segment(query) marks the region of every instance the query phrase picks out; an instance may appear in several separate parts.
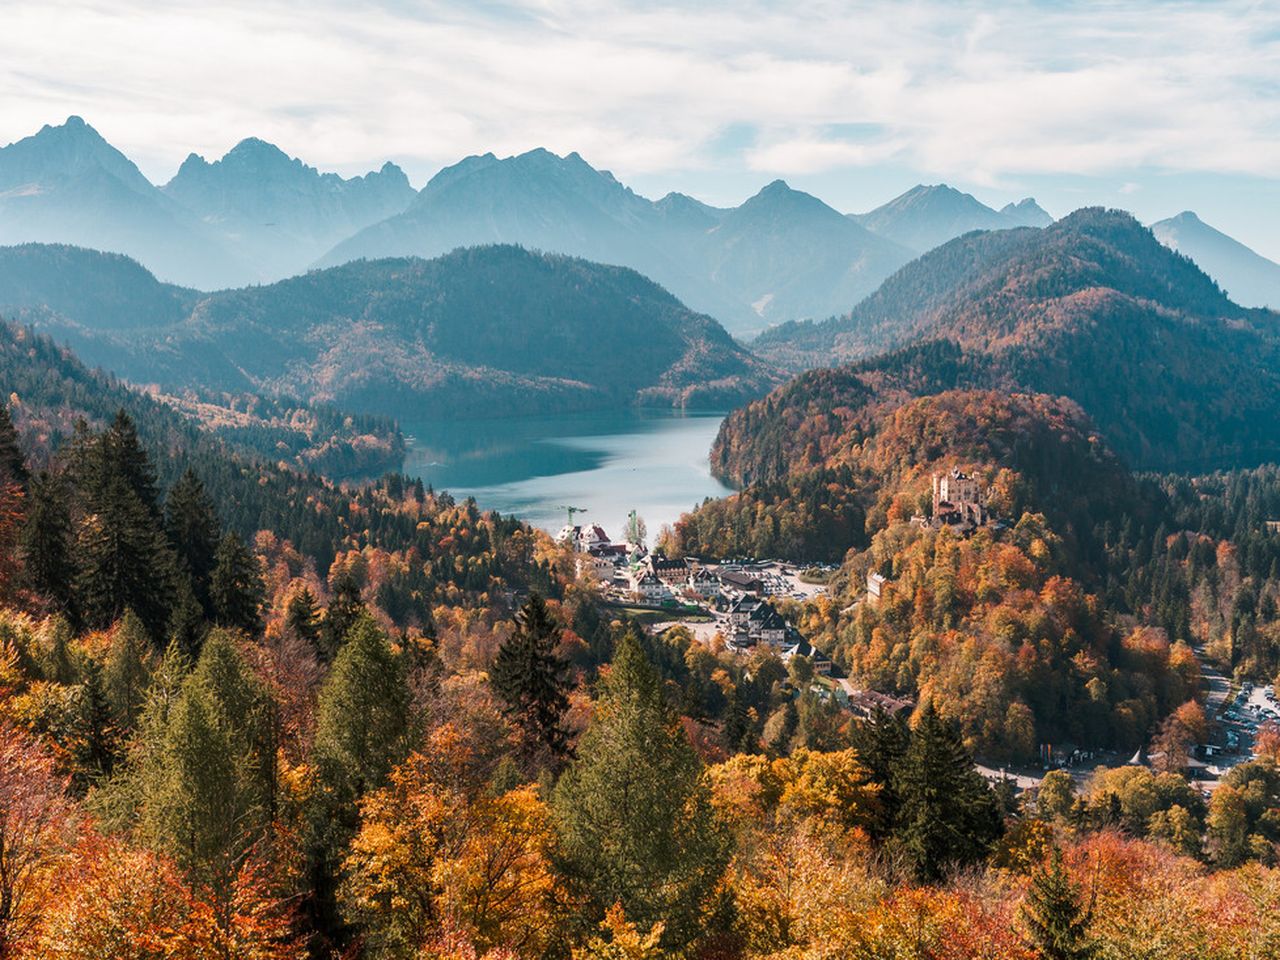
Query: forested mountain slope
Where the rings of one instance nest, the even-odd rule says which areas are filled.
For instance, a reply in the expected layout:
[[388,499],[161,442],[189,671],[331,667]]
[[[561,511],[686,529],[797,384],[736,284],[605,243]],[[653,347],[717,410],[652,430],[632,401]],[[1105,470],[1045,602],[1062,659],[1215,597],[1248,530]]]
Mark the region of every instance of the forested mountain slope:
[[[231,392],[253,391],[323,401],[366,412],[477,416],[645,403],[722,407],[759,395],[777,379],[709,317],[693,313],[664,290],[630,270],[503,246],[460,250],[436,260],[361,261],[269,285],[202,295],[161,285],[133,263],[66,248],[27,247],[0,251],[0,304],[10,304],[21,318],[65,337],[92,362],[102,363],[133,382]],[[108,296],[79,295],[83,281]]]
[[1135,467],[1191,468],[1260,463],[1280,450],[1276,419],[1280,411],[1280,322],[1275,314],[1238,307],[1188,259],[1167,249],[1126,213],[1087,208],[1045,229],[978,234],[951,242],[903,269],[844,319],[780,328],[759,340],[756,349],[776,359],[868,357],[836,370],[813,370],[729,418],[712,455],[717,471],[739,481],[807,469],[821,462],[824,448],[857,423],[865,406],[894,405],[906,397],[958,387],[987,387],[1070,396],[1090,415],[1112,447]]

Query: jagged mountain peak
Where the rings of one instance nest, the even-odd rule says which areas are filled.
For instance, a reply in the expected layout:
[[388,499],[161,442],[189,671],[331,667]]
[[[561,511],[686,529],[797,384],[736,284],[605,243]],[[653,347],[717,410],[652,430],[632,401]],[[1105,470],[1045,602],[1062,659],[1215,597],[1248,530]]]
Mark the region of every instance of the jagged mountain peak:
[[1046,227],[1054,222],[1054,218],[1038,204],[1034,198],[1028,197],[1014,203],[1006,204],[999,212],[1017,225],[1037,227]]

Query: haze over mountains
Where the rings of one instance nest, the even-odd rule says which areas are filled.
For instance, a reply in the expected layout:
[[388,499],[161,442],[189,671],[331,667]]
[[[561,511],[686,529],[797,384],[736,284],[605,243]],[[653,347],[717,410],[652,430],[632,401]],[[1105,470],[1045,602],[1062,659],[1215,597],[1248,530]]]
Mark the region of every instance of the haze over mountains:
[[353,411],[422,417],[489,416],[646,403],[723,409],[763,393],[779,379],[709,317],[691,312],[660,287],[631,270],[501,245],[459,250],[436,260],[396,259],[350,263],[268,285],[206,295],[161,283],[130,259],[66,246],[27,245],[0,249],[0,312],[68,341],[86,360],[134,381],[176,389],[251,392],[335,403]]
[[[777,323],[844,315],[913,258],[968,232],[1048,226],[1053,220],[1031,197],[997,210],[945,184],[919,185],[870,212],[844,215],[814,197],[775,180],[735,209],[715,208],[678,192],[651,202],[574,153],[561,157],[540,148],[513,157],[471,156],[437,173],[419,193],[391,162],[359,178],[323,173],[252,136],[212,163],[193,153],[164,187],[153,186],[131,161],[77,116],[0,150],[0,243],[61,242],[130,255],[163,280],[205,290],[276,281],[313,267],[387,256],[438,256],[461,246],[509,243],[633,268],[666,288],[693,309],[713,316],[735,335],[748,336]],[[1158,237],[1193,257],[1245,306],[1280,303],[1280,267],[1184,213],[1154,226]]]
[[254,137],[242,141],[223,157],[211,163],[192,153],[163,191],[222,234],[226,242],[248,257],[263,280],[272,280],[302,272],[333,245],[363,227],[404,210],[416,195],[402,169],[389,162],[365,176],[346,179],[332,173],[323,174],[286,154],[277,147]]
[[1191,258],[1221,285],[1236,302],[1246,306],[1280,308],[1280,264],[1261,256],[1246,246],[1203,222],[1194,212],[1186,211],[1152,225],[1152,231],[1161,242]]

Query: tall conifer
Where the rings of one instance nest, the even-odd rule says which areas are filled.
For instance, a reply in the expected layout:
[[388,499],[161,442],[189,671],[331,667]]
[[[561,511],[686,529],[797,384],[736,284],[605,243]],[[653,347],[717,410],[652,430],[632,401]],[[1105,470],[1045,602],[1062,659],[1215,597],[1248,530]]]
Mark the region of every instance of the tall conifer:
[[555,652],[561,638],[561,629],[539,594],[533,592],[515,617],[515,630],[501,645],[490,673],[492,685],[505,705],[507,715],[521,731],[526,756],[546,754],[552,759],[563,757],[568,751],[567,734],[562,725],[562,719],[569,706],[568,693],[571,685],[567,675],[568,663]]

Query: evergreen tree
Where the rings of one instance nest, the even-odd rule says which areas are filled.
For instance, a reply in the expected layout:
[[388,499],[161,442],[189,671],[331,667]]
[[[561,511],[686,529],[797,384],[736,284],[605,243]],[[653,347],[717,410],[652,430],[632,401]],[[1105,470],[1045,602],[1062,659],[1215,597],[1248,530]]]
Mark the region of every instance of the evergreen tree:
[[851,732],[851,744],[858,752],[859,758],[870,773],[872,781],[881,786],[877,815],[871,828],[874,835],[881,838],[889,836],[896,822],[900,801],[893,785],[894,773],[910,747],[911,731],[902,714],[892,715],[881,709],[876,709],[865,722],[853,726]]
[[725,718],[722,730],[722,736],[726,749],[733,752],[741,751],[754,752],[756,745],[746,706],[736,684],[731,691],[725,713]]
[[107,655],[103,672],[105,691],[116,723],[121,729],[132,730],[145,703],[147,686],[150,676],[148,661],[150,653],[150,643],[145,626],[133,612],[129,609],[115,629]]
[[568,753],[567,734],[560,722],[569,706],[568,695],[571,685],[567,677],[568,663],[555,653],[561,637],[561,627],[554,619],[540,595],[533,592],[515,617],[515,630],[501,645],[490,673],[491,683],[505,705],[507,715],[521,731],[526,755],[548,754],[552,760],[564,757]]
[[74,764],[72,781],[81,792],[110,776],[115,763],[117,751],[117,738],[111,710],[104,689],[101,668],[95,660],[88,658],[83,667],[84,678],[77,690],[71,737],[71,751]]
[[217,548],[213,570],[210,579],[210,596],[215,622],[226,627],[241,630],[250,635],[256,635],[262,631],[261,612],[265,590],[258,561],[235,533],[227,533]]
[[208,628],[203,608],[197,599],[190,577],[180,574],[175,579],[175,597],[166,628],[166,634],[171,642],[176,644],[186,658],[193,663],[198,660]]
[[190,576],[195,594],[209,619],[213,619],[214,612],[210,597],[210,581],[215,565],[220,536],[220,527],[212,499],[208,495],[203,484],[189,467],[170,490],[165,507],[165,521],[168,538],[178,557],[180,566]]
[[342,854],[359,825],[358,801],[368,792],[384,785],[391,770],[407,753],[410,728],[410,692],[402,658],[367,612],[351,629],[322,686],[317,704],[317,724],[312,756],[314,778],[307,814],[315,919],[322,930],[335,931],[339,924],[334,899]]
[[93,512],[83,524],[79,547],[81,562],[79,590],[84,619],[90,626],[105,627],[121,617],[126,608],[133,608],[153,636],[159,636],[166,624],[173,595],[173,557],[156,521],[134,491],[120,475],[107,480],[92,505]]
[[74,618],[76,614],[75,601],[76,568],[71,553],[72,528],[65,487],[61,479],[44,470],[29,482],[26,516],[20,542],[27,581],[34,592],[47,599],[53,608]]
[[0,403],[0,484],[13,483],[25,489],[29,479],[29,475],[25,460],[20,447],[18,435],[7,406]]
[[1061,850],[1055,846],[1051,854],[1049,863],[1035,870],[1022,911],[1022,918],[1039,953],[1047,960],[1089,960],[1096,952],[1087,934],[1091,916],[1082,906],[1079,887],[1071,881],[1063,865]]
[[361,598],[359,585],[350,571],[342,570],[335,578],[332,585],[332,596],[322,626],[321,636],[322,642],[321,649],[322,659],[332,660],[346,641],[348,633],[367,611]]
[[286,609],[285,624],[296,636],[305,641],[318,652],[320,648],[321,633],[319,608],[315,596],[305,587],[290,598]]
[[938,716],[931,702],[927,702],[911,734],[909,747],[890,778],[900,804],[893,838],[921,881],[939,881],[949,870],[981,861],[1002,829],[998,806],[993,793],[973,765],[973,759],[965,749],[956,728]]
[[120,478],[132,490],[149,515],[156,519],[160,517],[158,491],[154,469],[139,440],[135,424],[122,408],[117,413],[111,424],[98,440],[99,459],[96,465],[98,482],[104,487],[113,479]]
[[163,731],[158,749],[143,769],[140,833],[154,846],[172,856],[192,879],[207,886],[225,902],[246,851],[260,838],[270,822],[274,805],[275,752],[272,704],[268,692],[242,658],[231,635],[216,630],[210,634],[196,668],[186,676],[176,699],[153,708],[166,716],[150,716],[148,725],[161,723]]
[[568,868],[585,889],[598,919],[610,905],[620,904],[627,917],[647,931],[664,921],[663,946],[675,952],[690,944],[699,933],[702,909],[723,872],[727,857],[726,839],[714,815],[699,761],[674,714],[663,700],[659,678],[646,658],[636,636],[630,632],[619,642],[604,694],[579,748],[579,756],[556,785],[553,803]]

